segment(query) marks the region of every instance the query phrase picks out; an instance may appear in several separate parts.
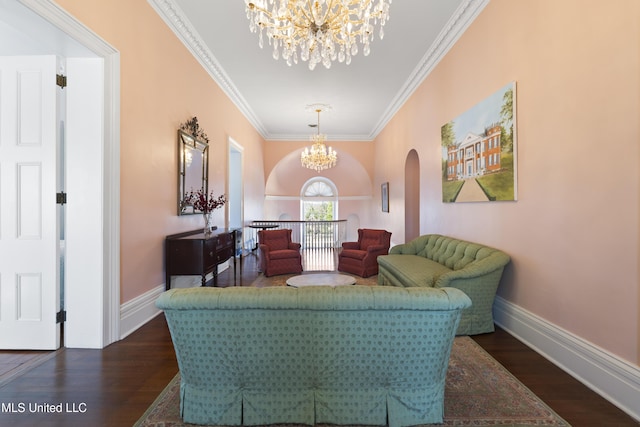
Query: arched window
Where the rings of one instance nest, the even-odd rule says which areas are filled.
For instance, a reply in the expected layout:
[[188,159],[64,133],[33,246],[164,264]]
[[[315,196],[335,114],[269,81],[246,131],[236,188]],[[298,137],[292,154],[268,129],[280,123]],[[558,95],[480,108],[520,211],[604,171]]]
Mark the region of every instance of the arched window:
[[334,183],[329,179],[322,177],[315,177],[306,182],[303,186],[301,192],[301,219],[309,221],[314,221],[333,220],[338,218],[338,204],[337,189]]

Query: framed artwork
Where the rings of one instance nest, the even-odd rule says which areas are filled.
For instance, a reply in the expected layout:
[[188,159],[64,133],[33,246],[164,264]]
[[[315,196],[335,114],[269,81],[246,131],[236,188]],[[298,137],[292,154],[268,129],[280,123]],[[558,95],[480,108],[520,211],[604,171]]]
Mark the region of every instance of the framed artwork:
[[386,182],[382,184],[381,185],[381,190],[382,210],[384,212],[389,212],[389,184],[390,183]]
[[516,82],[511,82],[461,115],[441,127],[442,163],[442,202],[447,203],[499,201],[517,201]]

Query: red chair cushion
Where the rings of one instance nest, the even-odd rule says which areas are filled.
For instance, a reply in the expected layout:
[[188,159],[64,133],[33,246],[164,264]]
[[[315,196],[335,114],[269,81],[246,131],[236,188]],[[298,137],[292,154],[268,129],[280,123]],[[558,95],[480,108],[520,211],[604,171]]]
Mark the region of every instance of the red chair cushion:
[[272,250],[269,252],[269,256],[270,260],[274,260],[290,258],[296,258],[298,255],[298,251],[287,249],[283,249],[285,250]]
[[350,249],[343,249],[343,250],[340,255],[342,257],[350,258],[359,260],[363,260],[367,254],[367,251]]

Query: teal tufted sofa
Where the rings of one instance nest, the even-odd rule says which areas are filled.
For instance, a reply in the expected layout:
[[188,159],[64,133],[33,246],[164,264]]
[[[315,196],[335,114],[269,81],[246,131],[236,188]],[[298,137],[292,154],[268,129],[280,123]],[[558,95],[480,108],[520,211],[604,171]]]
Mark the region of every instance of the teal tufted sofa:
[[259,425],[279,423],[310,424],[320,423],[385,425],[388,421],[390,427],[442,422],[445,379],[451,348],[461,311],[472,303],[461,291],[451,288],[420,288],[406,289],[372,286],[319,286],[299,288],[278,287],[264,288],[206,288],[172,289],[158,297],[156,305],[164,311],[171,334],[181,375],[180,412],[186,423],[220,425]]
[[471,298],[473,306],[463,311],[457,335],[470,335],[493,332],[494,326],[492,309],[495,296],[504,268],[510,262],[510,257],[502,251],[482,245],[435,234],[421,236],[407,243],[392,247],[387,255],[378,257],[379,271],[377,284],[404,287],[453,287],[461,290]]

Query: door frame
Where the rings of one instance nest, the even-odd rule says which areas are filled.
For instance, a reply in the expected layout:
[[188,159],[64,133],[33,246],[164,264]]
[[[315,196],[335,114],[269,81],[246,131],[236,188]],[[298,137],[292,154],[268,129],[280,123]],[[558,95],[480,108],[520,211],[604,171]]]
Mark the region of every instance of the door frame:
[[101,143],[102,161],[102,213],[101,211],[103,242],[100,255],[103,265],[100,295],[92,295],[102,300],[103,311],[95,314],[101,319],[95,319],[102,327],[102,336],[98,346],[103,347],[120,339],[120,175],[120,53],[59,6],[47,0],[17,0],[23,5],[88,49],[103,60],[104,93],[103,100],[103,131]]
[[405,192],[404,197],[405,221],[404,241],[408,242],[417,237],[421,234],[420,229],[420,193],[421,189],[420,182],[420,161],[418,153],[415,149],[411,149],[407,155],[405,162],[405,171],[404,182]]
[[[232,138],[228,136],[228,161],[227,170],[228,176],[227,182],[228,187],[226,192],[229,198],[229,202],[228,219],[227,223],[230,228],[238,228],[243,229],[244,221],[244,185],[243,181],[244,171],[244,147]],[[242,241],[244,243],[244,235]]]

